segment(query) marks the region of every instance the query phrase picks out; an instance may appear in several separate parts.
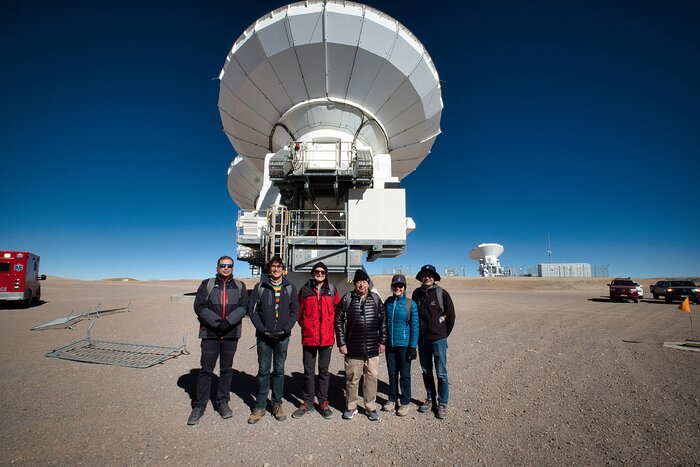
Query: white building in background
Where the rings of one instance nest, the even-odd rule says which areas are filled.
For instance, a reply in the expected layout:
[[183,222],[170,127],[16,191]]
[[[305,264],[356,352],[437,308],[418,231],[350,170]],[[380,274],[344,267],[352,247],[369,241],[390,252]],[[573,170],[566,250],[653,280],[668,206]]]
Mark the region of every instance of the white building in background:
[[546,264],[538,264],[537,268],[538,270],[538,276],[543,277],[592,277],[591,266],[589,263],[548,263]]

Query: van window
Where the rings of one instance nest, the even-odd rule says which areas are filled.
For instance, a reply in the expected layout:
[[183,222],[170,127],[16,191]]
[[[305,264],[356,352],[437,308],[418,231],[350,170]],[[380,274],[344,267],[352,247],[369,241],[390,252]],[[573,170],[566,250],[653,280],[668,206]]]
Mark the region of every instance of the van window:
[[0,262],[0,272],[9,272],[10,270],[10,263],[8,262]]

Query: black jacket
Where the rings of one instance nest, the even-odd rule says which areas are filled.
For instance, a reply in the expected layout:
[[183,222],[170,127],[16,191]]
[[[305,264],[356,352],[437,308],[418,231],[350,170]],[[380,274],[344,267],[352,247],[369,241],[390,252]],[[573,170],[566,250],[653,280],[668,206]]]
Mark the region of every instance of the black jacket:
[[282,278],[280,302],[277,318],[275,314],[275,293],[268,275],[263,275],[259,284],[253,288],[250,294],[248,304],[248,314],[256,330],[256,336],[260,337],[264,336],[266,331],[271,332],[284,331],[285,335],[289,335],[297,320],[299,312],[299,298],[296,288],[286,278]]
[[368,294],[365,300],[361,301],[359,296],[354,290],[345,294],[336,307],[335,322],[336,339],[338,347],[347,346],[347,357],[364,359],[379,355],[379,345],[387,343],[387,324],[384,304],[378,297],[378,307],[373,298]]
[[434,340],[448,337],[453,329],[455,321],[455,314],[454,305],[449,294],[442,288],[444,310],[441,309],[437,297],[437,284],[426,290],[421,287],[414,290],[412,294],[412,298],[418,305],[418,309],[420,320],[420,333],[419,342],[426,340]]
[[[210,279],[205,279],[199,286],[194,303],[194,310],[200,323],[199,338],[215,338],[222,337],[228,339],[236,339],[241,336],[242,320],[246,313],[248,299],[248,295],[245,285],[239,280],[240,290],[231,276],[227,281],[224,294],[223,279],[217,274],[214,287],[209,295],[206,287]],[[221,319],[226,319],[232,327],[223,337],[216,328]],[[222,306],[224,295],[226,296],[226,305]]]

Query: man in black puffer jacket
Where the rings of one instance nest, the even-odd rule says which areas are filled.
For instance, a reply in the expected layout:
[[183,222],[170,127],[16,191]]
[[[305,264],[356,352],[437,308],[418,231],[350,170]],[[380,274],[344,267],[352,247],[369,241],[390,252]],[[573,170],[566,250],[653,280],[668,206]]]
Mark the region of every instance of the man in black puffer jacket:
[[359,379],[364,375],[363,389],[365,410],[369,419],[375,422],[379,417],[376,407],[377,382],[379,362],[379,353],[383,352],[387,339],[387,324],[384,305],[377,294],[369,291],[369,277],[365,271],[360,269],[354,273],[354,290],[345,294],[336,308],[335,323],[336,339],[340,353],[345,356],[346,394],[347,411],[343,415],[343,419],[351,419],[357,412]]

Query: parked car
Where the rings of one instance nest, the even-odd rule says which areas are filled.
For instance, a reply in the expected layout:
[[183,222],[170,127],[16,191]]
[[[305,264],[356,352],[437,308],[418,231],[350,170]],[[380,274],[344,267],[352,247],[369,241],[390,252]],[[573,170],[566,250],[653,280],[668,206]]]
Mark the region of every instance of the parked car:
[[640,300],[643,299],[644,299],[644,290],[642,285],[636,282],[634,282],[638,292],[638,296]]
[[[640,299],[639,285],[629,278],[614,278],[609,285],[609,294],[610,300],[619,301],[628,300],[632,300],[636,303],[638,303]],[[642,295],[643,297],[643,290]]]
[[700,303],[700,288],[693,281],[687,280],[662,280],[653,285],[651,289],[652,295],[656,300],[660,297],[664,297],[665,302],[670,303],[673,301],[679,301],[688,298],[696,303]]

